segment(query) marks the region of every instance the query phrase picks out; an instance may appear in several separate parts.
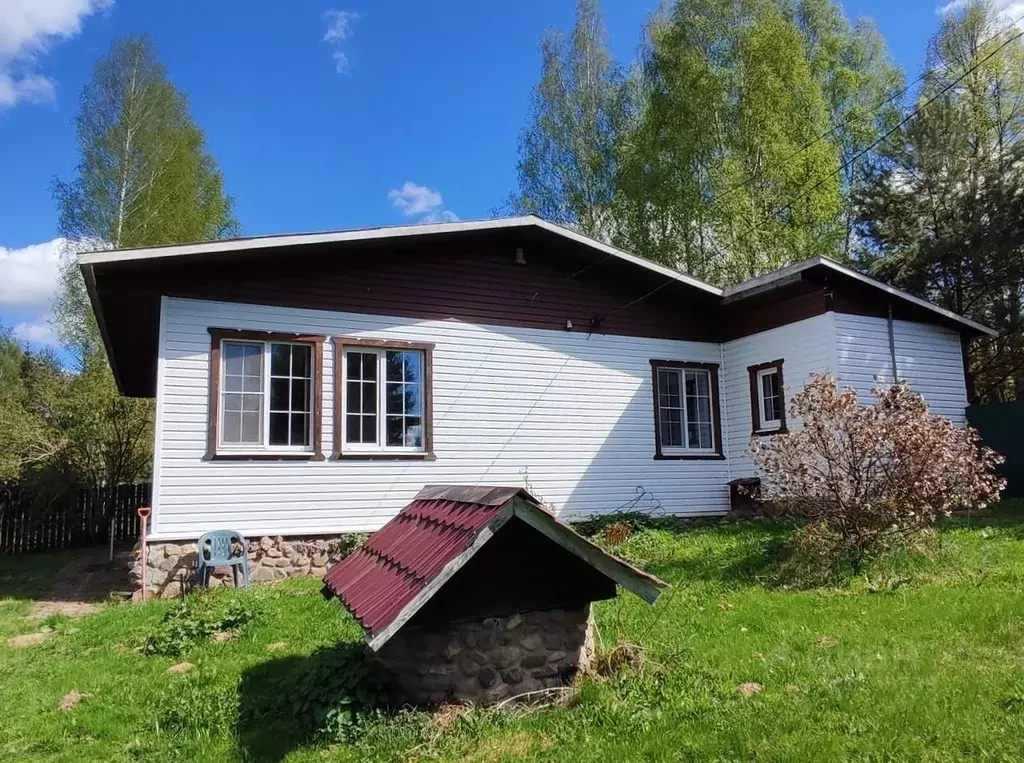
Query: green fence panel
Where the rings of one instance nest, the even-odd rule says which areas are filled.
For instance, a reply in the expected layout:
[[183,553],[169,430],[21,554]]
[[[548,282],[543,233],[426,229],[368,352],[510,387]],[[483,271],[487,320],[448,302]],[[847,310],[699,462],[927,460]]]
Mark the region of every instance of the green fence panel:
[[987,404],[967,407],[967,417],[970,424],[979,431],[984,443],[1004,456],[1006,460],[1000,471],[1007,480],[1006,497],[1024,497],[1024,401]]

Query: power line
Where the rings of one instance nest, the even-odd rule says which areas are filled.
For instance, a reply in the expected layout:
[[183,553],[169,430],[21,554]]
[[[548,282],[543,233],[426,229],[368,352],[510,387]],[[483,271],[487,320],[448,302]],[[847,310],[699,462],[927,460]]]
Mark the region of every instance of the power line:
[[[912,111],[896,125],[849,160],[808,188],[803,189],[797,198],[785,205],[780,212],[791,211],[796,202],[805,198],[848,167],[853,165],[860,159],[900,130],[910,121],[933,103],[941,98],[971,74],[994,57],[1009,45],[1024,36],[1023,29],[1007,39],[982,59],[974,64],[945,86],[938,92]],[[622,310],[639,303],[674,282],[673,278],[666,281],[645,294],[615,309],[608,315],[614,315]],[[742,232],[738,238],[742,238],[752,232],[758,223],[756,221]],[[1014,25],[1024,20],[1024,14],[1015,20]]]
[[[875,112],[907,94],[911,89],[926,78],[933,70],[925,69],[921,74],[903,88],[876,104],[870,111]],[[821,141],[833,135],[840,126],[832,124],[826,131],[813,138],[783,158],[782,163],[788,162],[805,152]],[[725,198],[756,181],[757,177],[751,174],[744,180],[712,196],[707,203],[712,204]],[[880,141],[876,141],[871,146],[855,155],[853,159],[841,165],[838,170],[822,180],[822,183],[811,188],[808,194],[857,161],[877,146]],[[1022,15],[978,44],[983,46],[1007,33],[1024,20],[1024,15]],[[605,256],[571,273],[565,280],[570,280],[602,264],[614,255],[606,254]],[[884,140],[905,124],[905,119],[881,138]],[[993,52],[997,52],[1020,36],[1019,32],[1015,37],[1008,39]],[[980,66],[992,56],[990,55],[976,66]],[[911,116],[912,117],[923,107],[919,107]],[[967,71],[964,76],[971,72]]]

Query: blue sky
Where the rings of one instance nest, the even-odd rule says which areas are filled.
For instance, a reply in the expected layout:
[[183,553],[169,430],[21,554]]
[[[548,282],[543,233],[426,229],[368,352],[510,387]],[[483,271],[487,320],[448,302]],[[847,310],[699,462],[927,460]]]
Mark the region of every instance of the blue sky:
[[[246,235],[345,228],[445,218],[487,218],[514,187],[517,141],[539,71],[538,41],[545,29],[571,27],[575,0],[521,0],[517,3],[444,0],[428,4],[399,0],[293,0],[287,3],[250,0],[4,0],[0,4],[0,321],[29,343],[53,342],[47,307],[55,285],[56,216],[50,189],[53,177],[71,178],[76,159],[73,125],[78,95],[94,64],[116,36],[150,32],[174,82],[189,95],[193,116],[206,133],[208,147],[221,166]],[[913,79],[920,71],[925,44],[938,23],[938,0],[848,0],[843,4],[849,18],[869,16],[880,26],[893,54]],[[658,6],[658,0],[603,0],[613,53],[624,63],[633,58],[645,18]]]

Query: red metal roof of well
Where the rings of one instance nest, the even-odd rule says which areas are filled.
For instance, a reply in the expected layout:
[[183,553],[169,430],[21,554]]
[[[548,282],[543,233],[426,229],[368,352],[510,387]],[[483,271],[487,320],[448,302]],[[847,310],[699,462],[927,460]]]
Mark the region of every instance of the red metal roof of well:
[[524,490],[513,487],[476,487],[428,486],[393,519],[377,532],[359,549],[334,566],[325,577],[325,586],[345,604],[371,637],[391,623],[401,612],[449,562],[471,546],[478,533],[504,510],[516,495],[521,494],[533,500]]

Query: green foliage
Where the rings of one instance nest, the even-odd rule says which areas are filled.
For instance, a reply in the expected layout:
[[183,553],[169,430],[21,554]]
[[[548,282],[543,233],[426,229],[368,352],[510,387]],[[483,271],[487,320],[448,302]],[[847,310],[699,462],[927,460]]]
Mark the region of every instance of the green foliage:
[[82,91],[76,129],[80,160],[73,180],[55,182],[60,234],[68,243],[64,258],[63,289],[54,308],[63,340],[86,359],[100,347],[98,331],[76,262],[76,251],[108,247],[120,248],[197,241],[227,237],[237,231],[232,199],[224,193],[222,176],[212,157],[205,150],[203,133],[189,116],[186,96],[170,82],[148,36],[116,39],[107,54],[97,62],[91,78]]
[[156,702],[157,712],[153,728],[158,734],[167,732],[184,735],[191,738],[231,736],[238,718],[239,708],[238,676],[223,678],[215,671],[198,675],[188,674],[167,687]]
[[867,170],[856,198],[860,246],[856,254],[861,266],[881,278],[941,306],[1001,331],[998,339],[977,341],[968,346],[969,396],[973,402],[1012,400],[1024,389],[1024,215],[1024,115],[1018,106],[1024,96],[1024,44],[989,3],[971,2],[960,12],[947,15],[929,45],[925,76],[915,99],[922,108],[884,147],[883,162]]
[[[860,153],[899,118],[896,106],[877,106],[899,92],[903,76],[892,63],[876,30],[868,22],[851,26],[831,0],[752,0],[738,4],[724,0],[686,0],[669,4],[651,19],[639,61],[627,77],[607,52],[596,1],[580,2],[571,46],[552,33],[542,43],[543,67],[531,118],[520,144],[519,193],[512,207],[580,228],[653,260],[715,283],[735,282],[812,255],[846,256],[854,227],[847,202],[858,177],[843,163]],[[859,161],[859,168],[877,159],[872,153]]]
[[254,604],[235,599],[225,603],[214,597],[194,596],[165,613],[157,627],[147,636],[142,650],[143,654],[177,657],[185,653],[197,643],[220,631],[236,631],[260,615],[260,609]]
[[[175,604],[108,605],[34,648],[8,649],[6,638],[36,629],[24,619],[34,599],[46,596],[66,554],[0,558],[0,639],[5,649],[0,667],[0,758],[7,760],[249,760],[253,761],[550,760],[892,760],[1017,759],[1023,730],[1021,639],[1024,635],[1024,512],[1019,504],[997,513],[943,520],[933,549],[878,560],[858,575],[808,591],[762,583],[765,558],[776,561],[795,524],[787,521],[651,521],[616,549],[673,585],[653,608],[628,593],[594,606],[598,630],[606,644],[620,639],[644,647],[646,668],[584,683],[574,705],[531,711],[460,710],[448,726],[437,716],[420,712],[362,713],[352,740],[298,729],[290,705],[310,676],[325,676],[338,650],[362,650],[360,627],[335,602],[322,599],[320,580],[290,579],[276,586],[208,592],[211,608],[235,600],[259,607],[263,614],[246,625],[243,636],[227,644],[198,641],[188,655],[195,668],[185,675],[167,675],[167,660],[148,657],[131,648]],[[57,711],[58,702],[72,689],[92,696],[70,712]],[[763,692],[745,698],[736,688],[747,681],[763,685]]]
[[357,549],[368,539],[369,534],[363,533],[345,533],[331,543],[328,549],[329,553],[333,556],[344,558]]
[[386,716],[383,709],[387,702],[386,677],[379,665],[361,648],[346,647],[328,650],[312,663],[291,694],[289,718],[297,727],[332,740],[346,742],[358,737],[361,729]]
[[560,31],[549,31],[541,40],[541,77],[534,94],[528,126],[521,136],[518,168],[519,190],[510,200],[510,206],[516,214],[536,214],[551,221],[574,226],[590,235],[605,239],[611,236],[612,207],[615,195],[616,142],[630,108],[631,89],[607,48],[606,33],[597,0],[578,0],[575,26],[568,40]]

